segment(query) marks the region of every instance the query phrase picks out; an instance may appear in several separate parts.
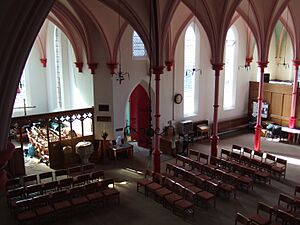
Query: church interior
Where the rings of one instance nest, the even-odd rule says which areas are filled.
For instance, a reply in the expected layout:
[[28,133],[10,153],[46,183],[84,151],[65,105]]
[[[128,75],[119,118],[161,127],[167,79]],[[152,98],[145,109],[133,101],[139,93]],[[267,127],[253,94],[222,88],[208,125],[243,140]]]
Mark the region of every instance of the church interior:
[[300,99],[300,71],[300,0],[55,0],[12,0],[0,2],[0,26],[4,31],[0,38],[1,42],[0,86],[2,90],[0,98],[0,212],[0,219],[7,224],[184,224],[242,224],[249,225],[266,224],[300,225]]

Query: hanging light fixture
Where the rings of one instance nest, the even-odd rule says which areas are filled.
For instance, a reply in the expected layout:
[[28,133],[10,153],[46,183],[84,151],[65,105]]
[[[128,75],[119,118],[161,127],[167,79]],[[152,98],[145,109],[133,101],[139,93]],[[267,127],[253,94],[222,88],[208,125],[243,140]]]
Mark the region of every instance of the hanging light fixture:
[[[198,72],[199,72],[201,76],[202,74],[202,70],[200,68],[196,68],[194,64],[192,68],[193,69],[186,69],[185,74],[185,76],[192,76]],[[193,28],[195,34],[196,31],[195,27],[196,21],[196,0],[194,0],[194,8],[193,23]]]
[[[283,63],[280,63],[279,61],[278,65],[284,66],[285,69],[288,69],[289,68],[289,64],[286,62],[286,56],[287,44],[287,40],[288,36],[287,29],[285,29],[286,31],[285,45],[284,54]],[[286,26],[288,26],[288,11],[286,8]]]
[[[120,85],[125,79],[125,76],[127,76],[129,80],[130,79],[129,72],[126,72],[122,71],[121,59],[122,59],[121,51],[121,47],[119,44],[119,62],[118,71],[114,73],[113,72],[113,76],[116,76],[116,81],[118,81]],[[121,21],[120,14],[120,0],[119,0],[118,17],[118,24],[119,32],[118,34],[120,38],[121,36],[121,30],[120,23],[121,25],[120,19]]]

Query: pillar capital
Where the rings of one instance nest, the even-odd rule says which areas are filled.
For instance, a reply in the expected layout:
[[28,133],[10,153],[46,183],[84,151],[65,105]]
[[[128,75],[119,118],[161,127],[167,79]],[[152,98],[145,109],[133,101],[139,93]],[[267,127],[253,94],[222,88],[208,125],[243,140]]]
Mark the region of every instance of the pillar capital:
[[299,66],[300,64],[300,60],[296,59],[294,60],[292,60],[294,65],[295,66]]
[[83,69],[83,62],[75,62],[75,66],[78,68],[78,72],[82,73]]
[[158,75],[163,74],[163,72],[164,66],[154,66],[153,69],[153,74]]
[[212,65],[212,69],[215,70],[219,70],[217,71],[223,70],[224,63],[211,63]]
[[264,62],[263,61],[259,61],[257,62],[259,67],[264,68],[266,68],[269,62],[268,61]]
[[171,71],[172,68],[174,64],[174,61],[172,60],[168,61],[165,61],[165,65],[167,66],[167,71]]
[[95,71],[97,67],[98,63],[88,63],[88,67],[91,71],[91,74],[95,74]]
[[247,66],[251,66],[249,65],[252,63],[253,59],[253,57],[246,57],[245,61]]
[[116,62],[109,62],[107,63],[106,63],[109,70],[110,68],[110,73],[113,74],[115,73],[115,69],[117,68],[118,63]]
[[40,60],[43,66],[43,67],[47,67],[47,58],[41,58]]

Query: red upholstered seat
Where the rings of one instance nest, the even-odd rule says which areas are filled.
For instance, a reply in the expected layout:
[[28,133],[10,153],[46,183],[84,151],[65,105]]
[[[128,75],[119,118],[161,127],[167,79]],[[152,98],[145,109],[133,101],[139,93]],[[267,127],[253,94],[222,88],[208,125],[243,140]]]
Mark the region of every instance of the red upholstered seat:
[[102,191],[103,194],[107,204],[111,201],[110,200],[112,201],[117,200],[117,203],[120,204],[120,192],[114,188],[109,188],[107,189]]
[[167,195],[163,198],[165,199],[164,206],[170,205],[173,209],[173,207],[175,202],[179,200],[183,199],[182,196],[179,195],[175,193],[172,193]]
[[31,220],[34,220],[36,218],[36,214],[35,211],[31,210],[27,210],[22,212],[21,212],[16,215],[18,216],[16,216],[18,221],[23,222]]
[[91,202],[98,201],[98,200],[102,200],[104,197],[104,195],[100,192],[93,192],[95,193],[90,193],[86,195],[87,199]]
[[165,196],[172,193],[172,191],[165,187],[164,187],[162,188],[161,188],[155,191],[156,196],[159,201],[160,199],[160,201],[164,199],[164,195]]
[[60,201],[53,204],[54,209],[57,211],[66,210],[66,209],[70,209],[72,205],[71,204],[68,200],[64,200],[66,201]]
[[42,216],[50,214],[54,212],[54,208],[52,206],[48,205],[45,206],[41,207],[40,207],[35,210],[37,215],[40,216]]
[[251,215],[253,216],[249,216],[249,219],[254,222],[260,225],[266,225],[270,223],[270,221],[269,217],[264,216],[260,215]]
[[197,193],[197,201],[200,201],[206,204],[207,205],[209,201],[213,201],[213,207],[215,207],[215,195],[211,193],[206,191],[202,191],[202,192]]

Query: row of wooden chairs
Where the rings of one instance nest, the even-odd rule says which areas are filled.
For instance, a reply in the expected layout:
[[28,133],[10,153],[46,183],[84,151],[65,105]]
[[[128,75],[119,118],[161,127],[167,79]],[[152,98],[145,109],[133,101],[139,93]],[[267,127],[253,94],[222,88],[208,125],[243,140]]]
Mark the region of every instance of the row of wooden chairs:
[[58,170],[36,174],[20,177],[9,179],[7,183],[6,184],[6,190],[11,189],[23,186],[25,186],[33,184],[43,183],[44,181],[48,182],[51,178],[52,181],[67,177],[71,177],[83,174],[89,173],[95,171],[95,165],[93,164],[88,164],[80,166],[72,167],[65,169]]
[[255,151],[249,148],[240,146],[240,145],[233,144],[232,147],[231,152],[226,154],[230,154],[228,156],[229,158],[231,153],[232,155],[233,153],[233,157],[237,157],[234,153],[240,154],[240,158],[244,158],[244,159],[248,158],[248,161],[253,162],[254,165],[258,167],[265,165],[263,164],[268,164],[272,166],[272,174],[277,178],[280,180],[281,176],[285,179],[286,174],[287,160],[275,156],[269,153],[265,153],[261,151]]
[[[182,162],[181,166],[188,170],[196,176],[205,177],[210,180],[216,183],[216,186],[228,196],[232,194],[236,195],[236,188],[242,189],[247,188],[247,193],[250,188],[253,190],[253,179],[240,173],[236,173],[236,171],[231,171],[226,166],[222,166],[223,160],[215,157],[210,156],[210,161],[208,160],[205,162],[200,162],[190,158],[178,155],[176,160],[178,165],[178,161]],[[223,162],[228,164],[226,160]]]
[[241,224],[244,225],[300,225],[300,218],[295,216],[287,211],[281,209],[277,206],[273,207],[267,204],[262,202],[258,202],[257,204],[257,208],[256,213],[251,214],[247,216],[241,213],[237,213],[236,216],[235,221],[235,225]]
[[212,190],[215,195],[221,192],[229,199],[232,194],[236,199],[236,189],[237,183],[231,178],[229,174],[219,169],[214,165],[209,163],[207,164],[202,164],[187,157],[178,155],[176,161],[176,165],[166,165],[166,171],[170,174],[167,170],[172,170],[173,174],[176,176],[180,175],[183,179],[188,179],[193,183],[198,180],[199,185],[201,185],[201,181],[210,184]]
[[24,199],[17,201],[13,211],[13,215],[14,214],[19,223],[32,222],[37,220],[39,221],[43,218],[47,216],[56,215],[60,214],[64,212],[71,212],[75,210],[80,207],[90,206],[94,206],[99,203],[106,205],[115,203],[120,204],[120,194],[118,190],[114,188],[114,179],[106,179],[101,181],[87,184],[80,186],[72,187],[67,190],[61,190],[47,194],[37,196],[30,198]]
[[196,187],[190,189],[179,183],[175,181],[170,178],[158,173],[153,173],[146,171],[144,179],[137,181],[137,189],[138,193],[141,188],[144,188],[144,192],[147,197],[151,193],[157,201],[162,203],[164,207],[169,208],[173,211],[174,215],[178,213],[183,216],[184,220],[189,215],[194,216],[194,204],[197,200],[196,196],[198,192],[203,191]]
[[83,185],[88,183],[101,181],[104,177],[104,173],[103,169],[98,171],[93,172],[86,174],[79,175],[76,177],[71,177],[62,179],[58,181],[52,181],[42,184],[35,184],[24,187],[20,187],[13,189],[7,190],[7,192],[6,196],[8,205],[10,208],[15,205],[15,202],[24,199],[29,198],[40,195],[46,194],[50,192],[55,192],[59,190],[68,189],[76,186]]

